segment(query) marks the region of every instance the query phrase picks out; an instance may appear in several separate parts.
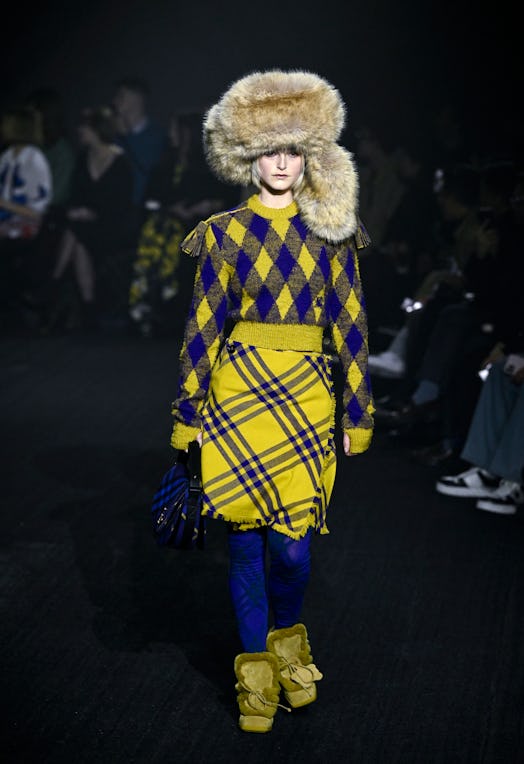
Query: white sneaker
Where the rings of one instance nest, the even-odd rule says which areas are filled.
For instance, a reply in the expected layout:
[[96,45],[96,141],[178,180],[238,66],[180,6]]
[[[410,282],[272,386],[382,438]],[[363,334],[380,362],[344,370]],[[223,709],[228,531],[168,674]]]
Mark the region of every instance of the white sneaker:
[[399,378],[403,376],[405,371],[405,363],[403,359],[395,353],[391,351],[385,351],[376,355],[369,355],[368,362],[369,372],[378,376],[390,378]]
[[481,499],[476,503],[476,507],[483,510],[501,514],[512,515],[516,513],[518,506],[524,504],[524,492],[520,484],[510,481],[502,480],[498,489],[488,498]]
[[500,479],[483,472],[478,467],[473,467],[465,471],[454,476],[442,476],[436,483],[436,489],[439,493],[451,496],[480,499],[492,496],[498,489],[501,483]]

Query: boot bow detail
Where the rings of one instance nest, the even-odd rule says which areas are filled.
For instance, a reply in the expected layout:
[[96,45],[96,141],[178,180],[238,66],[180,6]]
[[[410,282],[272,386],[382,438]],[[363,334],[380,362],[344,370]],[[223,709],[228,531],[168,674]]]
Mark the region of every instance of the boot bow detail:
[[292,681],[300,685],[303,689],[308,690],[313,682],[321,680],[323,676],[314,663],[303,665],[297,657],[290,660],[282,656],[279,659],[279,664],[281,677]]

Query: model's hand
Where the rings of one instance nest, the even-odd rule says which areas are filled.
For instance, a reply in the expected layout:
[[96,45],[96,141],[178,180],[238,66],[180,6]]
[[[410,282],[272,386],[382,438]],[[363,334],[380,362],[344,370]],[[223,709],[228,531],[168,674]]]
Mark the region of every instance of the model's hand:
[[343,446],[344,452],[346,456],[352,456],[351,449],[350,438],[348,434],[344,432],[343,439]]
[[197,441],[200,447],[202,447],[202,433],[201,431],[197,433],[196,440]]

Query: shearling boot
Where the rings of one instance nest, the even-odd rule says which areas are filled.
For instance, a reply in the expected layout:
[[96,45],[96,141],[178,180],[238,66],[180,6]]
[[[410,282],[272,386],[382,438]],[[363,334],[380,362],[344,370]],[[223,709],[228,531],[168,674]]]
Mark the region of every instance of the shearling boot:
[[237,698],[240,711],[239,726],[243,731],[263,733],[271,730],[274,716],[277,711],[280,691],[279,678],[279,666],[277,658],[271,653],[265,652],[257,653],[241,653],[235,658],[234,669],[238,681],[235,687],[238,694]]
[[293,626],[270,631],[267,637],[267,650],[277,657],[279,665],[279,677],[286,699],[293,708],[298,708],[309,704],[316,700],[317,694],[315,682],[322,679],[322,675],[313,662],[307,635],[306,627],[302,624],[297,624]]

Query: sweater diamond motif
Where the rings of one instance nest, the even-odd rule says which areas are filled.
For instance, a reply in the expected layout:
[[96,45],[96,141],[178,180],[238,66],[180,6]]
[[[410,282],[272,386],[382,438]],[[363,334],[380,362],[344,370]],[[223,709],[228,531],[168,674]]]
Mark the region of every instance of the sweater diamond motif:
[[173,405],[174,427],[172,443],[175,448],[185,447],[200,428],[200,413],[207,394],[211,371],[223,340],[227,320],[286,325],[306,324],[330,329],[333,343],[341,362],[345,381],[343,398],[344,410],[342,425],[350,434],[365,431],[371,437],[374,410],[367,364],[368,356],[366,308],[359,273],[357,249],[370,243],[362,226],[356,237],[339,245],[328,244],[305,227],[295,202],[283,209],[266,208],[255,195],[232,210],[214,215],[196,227],[181,245],[185,252],[199,258],[195,278],[193,298],[187,322],[180,358],[180,387]]

